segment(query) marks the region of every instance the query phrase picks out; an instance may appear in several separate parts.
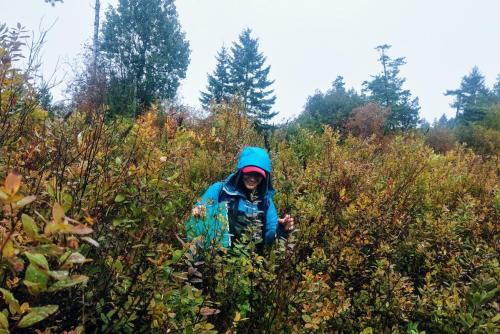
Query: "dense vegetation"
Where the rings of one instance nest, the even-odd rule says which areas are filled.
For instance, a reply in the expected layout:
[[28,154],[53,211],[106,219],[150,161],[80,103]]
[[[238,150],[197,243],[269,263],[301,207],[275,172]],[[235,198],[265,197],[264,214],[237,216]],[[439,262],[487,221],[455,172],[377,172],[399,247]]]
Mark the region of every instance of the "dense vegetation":
[[[197,117],[179,108],[157,104],[162,95],[148,95],[118,102],[114,77],[94,77],[78,86],[71,105],[54,112],[34,80],[35,65],[21,71],[19,64],[24,40],[22,28],[8,30],[2,25],[0,37],[0,332],[87,333],[304,333],[496,333],[500,330],[499,281],[499,232],[500,204],[498,137],[498,87],[481,91],[477,72],[465,77],[460,89],[449,92],[457,98],[457,118],[452,121],[443,119],[427,132],[415,128],[418,103],[404,88],[397,68],[405,62],[400,58],[391,61],[382,45],[380,59],[390,69],[364,84],[367,96],[345,88],[341,77],[336,79],[330,91],[310,97],[303,115],[294,123],[264,134],[256,129],[255,118],[239,103],[213,104],[207,117]],[[273,182],[277,192],[275,201],[280,214],[292,213],[297,227],[290,237],[262,250],[249,238],[229,250],[214,247],[205,251],[186,239],[184,226],[199,195],[211,184],[233,171],[238,153],[246,145],[268,146],[273,163]],[[119,103],[123,103],[139,117],[119,117]],[[457,133],[472,133],[466,141],[475,151],[457,143]],[[393,88],[392,95],[382,96],[385,75]],[[123,76],[119,81],[128,92],[131,76]],[[146,88],[150,79],[132,84]],[[117,103],[111,108],[102,102],[111,99]]]

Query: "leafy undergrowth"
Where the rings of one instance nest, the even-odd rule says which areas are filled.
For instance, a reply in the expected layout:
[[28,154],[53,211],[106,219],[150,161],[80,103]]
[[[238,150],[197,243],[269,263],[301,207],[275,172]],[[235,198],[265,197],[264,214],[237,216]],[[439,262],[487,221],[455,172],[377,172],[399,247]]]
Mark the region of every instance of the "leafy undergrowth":
[[0,63],[0,168],[1,186],[0,333],[16,332],[131,333],[280,333],[422,333],[497,333],[499,329],[499,229],[500,201],[498,157],[484,158],[460,147],[443,155],[434,153],[418,136],[397,136],[389,140],[342,138],[327,127],[321,135],[305,131],[276,133],[269,141],[277,206],[281,214],[292,213],[298,226],[287,241],[283,240],[264,250],[249,241],[227,251],[220,249],[201,250],[185,240],[184,225],[198,196],[212,183],[222,179],[234,168],[239,151],[246,145],[263,145],[263,139],[253,130],[250,122],[233,106],[220,106],[209,119],[188,121],[180,128],[176,118],[153,109],[136,120],[105,120],[103,108],[78,109],[65,118],[49,117],[39,106],[27,80],[7,62]]

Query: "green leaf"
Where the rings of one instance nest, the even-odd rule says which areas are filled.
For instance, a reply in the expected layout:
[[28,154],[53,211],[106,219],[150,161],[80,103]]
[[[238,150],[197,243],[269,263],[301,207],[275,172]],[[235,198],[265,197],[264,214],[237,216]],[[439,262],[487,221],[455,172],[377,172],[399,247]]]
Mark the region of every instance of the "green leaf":
[[494,316],[494,317],[489,321],[493,323],[500,322],[500,314],[498,314]]
[[47,244],[45,245],[40,245],[33,248],[32,251],[42,254],[50,256],[58,256],[64,253],[64,248],[61,247],[53,244]]
[[59,281],[52,285],[49,289],[50,292],[56,291],[72,287],[73,286],[84,283],[88,281],[88,277],[83,275],[76,275]]
[[27,235],[32,238],[34,239],[38,239],[39,235],[38,228],[33,218],[28,215],[24,214],[22,214],[21,221],[22,219],[23,228]]
[[47,306],[31,308],[28,314],[27,314],[19,321],[18,326],[20,328],[24,328],[32,326],[32,325],[41,321],[45,319],[58,310],[58,305],[47,305]]
[[10,291],[6,290],[7,289],[0,288],[0,291],[3,295],[3,297],[5,301],[9,308],[9,310],[11,314],[15,314],[20,312],[20,306],[18,301],[17,300]]
[[0,313],[0,329],[8,329],[9,327],[9,325],[7,317],[1,312]]
[[64,211],[68,211],[71,207],[73,202],[73,199],[71,195],[67,193],[64,193],[62,196],[63,205]]
[[125,200],[125,196],[122,194],[118,194],[115,198],[115,202],[118,203],[120,203],[124,201]]
[[40,270],[45,271],[49,271],[49,266],[47,261],[44,255],[40,254],[34,254],[27,252],[25,252],[26,257],[29,259],[30,263],[36,267]]
[[31,295],[36,295],[47,290],[48,277],[47,273],[39,270],[31,264],[27,268],[25,274],[25,278],[22,283],[27,287]]
[[45,285],[43,284],[47,284],[48,278],[48,276],[46,272],[40,270],[35,266],[31,264],[27,267],[25,274],[25,280],[35,283]]

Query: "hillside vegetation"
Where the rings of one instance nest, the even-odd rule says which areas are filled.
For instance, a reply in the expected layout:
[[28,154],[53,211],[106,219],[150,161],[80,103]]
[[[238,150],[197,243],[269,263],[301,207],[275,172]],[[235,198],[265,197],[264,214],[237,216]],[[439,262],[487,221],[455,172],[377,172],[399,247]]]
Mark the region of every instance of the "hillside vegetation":
[[[480,155],[458,144],[444,154],[433,151],[417,131],[401,134],[352,136],[326,126],[316,132],[297,126],[266,132],[266,141],[236,103],[213,106],[209,116],[197,119],[174,108],[163,110],[154,103],[138,117],[110,117],[107,106],[94,103],[93,96],[83,94],[70,112],[60,115],[43,109],[32,78],[12,65],[20,46],[13,40],[0,48],[0,221],[0,333],[187,333],[491,333],[498,333],[500,328],[499,293],[499,220],[500,216],[499,155]],[[260,251],[252,239],[245,239],[229,251],[215,247],[202,251],[195,241],[188,243],[184,226],[197,199],[210,184],[226,177],[234,169],[238,154],[245,145],[268,146],[273,164],[273,184],[277,191],[275,202],[280,214],[293,214],[297,227],[290,237]],[[352,127],[358,129],[365,118],[361,117]],[[378,108],[370,104],[364,111]]]
[[[219,249],[201,255],[195,245],[185,242],[184,226],[194,202],[210,183],[221,179],[234,168],[235,158],[244,145],[262,145],[262,140],[236,107],[222,107],[209,119],[190,122],[179,129],[174,118],[153,109],[135,121],[105,122],[99,113],[77,111],[67,118],[40,118],[38,107],[28,111],[28,103],[12,112],[3,102],[0,165],[5,184],[0,193],[3,206],[1,275],[4,312],[0,315],[3,332],[27,328],[52,329],[57,332],[76,328],[90,332],[266,332],[392,332],[421,331],[445,333],[493,333],[498,330],[498,222],[500,211],[500,194],[498,190],[498,158],[486,159],[460,147],[443,155],[435,153],[417,136],[397,136],[385,144],[351,137],[343,139],[327,127],[321,135],[302,130],[293,135],[277,134],[271,140],[277,206],[281,212],[292,212],[299,228],[288,238],[258,255],[252,242],[238,247],[228,253]],[[8,101],[8,91],[2,89],[2,101]]]

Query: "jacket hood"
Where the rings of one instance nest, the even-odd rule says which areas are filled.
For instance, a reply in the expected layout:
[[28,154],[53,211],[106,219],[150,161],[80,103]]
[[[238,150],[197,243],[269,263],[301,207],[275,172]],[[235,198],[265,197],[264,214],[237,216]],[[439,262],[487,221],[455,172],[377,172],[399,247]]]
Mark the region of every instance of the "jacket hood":
[[241,175],[241,169],[248,166],[256,166],[266,171],[267,177],[263,181],[263,194],[261,195],[272,197],[275,192],[272,186],[271,175],[271,160],[266,150],[258,147],[245,147],[239,157],[236,167],[237,171],[229,176],[224,183],[224,190],[230,194],[242,194],[237,188]]
[[258,147],[245,147],[241,153],[238,160],[237,165],[237,169],[238,171],[245,167],[250,166],[255,166],[260,168],[264,170],[269,174],[271,173],[271,161],[268,154],[266,150]]

